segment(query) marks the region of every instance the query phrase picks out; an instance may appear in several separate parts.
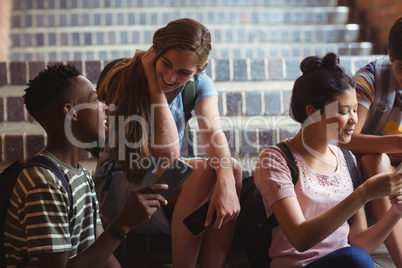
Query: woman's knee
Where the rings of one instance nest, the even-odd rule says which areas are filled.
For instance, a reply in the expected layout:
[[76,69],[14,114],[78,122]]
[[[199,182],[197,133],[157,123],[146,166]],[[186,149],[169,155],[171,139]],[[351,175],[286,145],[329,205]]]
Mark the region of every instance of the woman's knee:
[[192,158],[192,159],[185,160],[193,167],[193,171],[191,175],[194,179],[194,177],[198,178],[196,180],[201,182],[204,184],[208,184],[215,185],[216,181],[216,173],[210,162],[206,159],[196,158]]

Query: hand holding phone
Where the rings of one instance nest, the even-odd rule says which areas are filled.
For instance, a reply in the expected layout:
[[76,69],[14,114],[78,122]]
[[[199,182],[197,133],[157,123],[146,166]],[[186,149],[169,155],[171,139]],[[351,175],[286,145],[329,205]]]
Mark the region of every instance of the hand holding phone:
[[166,199],[168,199],[171,195],[184,181],[192,172],[193,170],[192,166],[180,159],[173,160],[173,162],[154,183],[168,184],[169,188],[167,190],[163,190],[158,193]]
[[216,219],[217,215],[216,211],[215,211],[212,222],[209,226],[204,226],[206,219],[210,202],[209,200],[208,202],[203,205],[183,220],[183,222],[186,227],[191,233],[195,238],[206,230],[212,225],[213,225]]

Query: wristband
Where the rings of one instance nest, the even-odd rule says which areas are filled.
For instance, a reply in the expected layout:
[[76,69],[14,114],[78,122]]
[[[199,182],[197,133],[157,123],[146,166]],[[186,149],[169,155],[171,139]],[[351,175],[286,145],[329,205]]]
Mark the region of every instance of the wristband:
[[111,232],[113,234],[121,241],[123,241],[126,237],[126,235],[123,235],[117,231],[115,227],[111,224],[109,224],[106,228],[105,230],[107,230]]

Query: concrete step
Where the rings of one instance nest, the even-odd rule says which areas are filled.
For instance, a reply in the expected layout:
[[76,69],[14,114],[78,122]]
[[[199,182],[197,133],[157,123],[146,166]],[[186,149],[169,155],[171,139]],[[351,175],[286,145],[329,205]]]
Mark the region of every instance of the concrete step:
[[[245,43],[261,43],[262,46],[278,43],[352,43],[358,41],[359,25],[355,24],[342,24],[336,25],[332,24],[314,25],[287,25],[279,24],[274,27],[269,27],[269,25],[261,24],[255,25],[246,23],[238,24],[225,23],[227,24],[221,24],[207,25],[211,33],[212,37],[213,43],[218,44],[222,43],[225,45],[240,46]],[[13,44],[13,49],[26,46],[35,47],[51,47],[59,45],[68,46],[117,45],[139,45],[144,44],[148,46],[151,42],[153,32],[163,25],[153,26],[131,25],[111,26],[93,25],[82,27],[77,26],[71,27],[57,27],[47,28],[39,27],[28,29],[24,28],[16,29],[12,29],[11,33]],[[111,37],[112,32],[114,39],[109,40],[107,37]]]
[[359,43],[359,24],[348,24],[349,7],[337,7],[337,0],[295,0],[279,1],[275,0],[233,1],[224,0],[220,1],[156,1],[124,0],[114,1],[106,0],[70,1],[54,0],[50,1],[39,0],[35,1],[16,1],[12,17],[10,61],[43,61],[104,60],[132,56],[137,49],[145,50],[150,47],[154,31],[172,20],[185,17],[193,18],[208,26],[212,35],[213,48],[210,59],[236,58],[301,57],[316,54],[324,54],[330,51],[343,55],[370,55],[372,51],[372,43]]
[[232,24],[236,25],[247,24],[257,25],[262,24],[269,26],[282,25],[298,25],[302,24],[311,25],[334,24],[348,24],[349,8],[344,6],[334,7],[312,6],[314,7],[299,7],[295,6],[291,7],[254,6],[250,5],[245,7],[232,6],[228,7],[218,7],[210,6],[200,7],[194,6],[188,7],[142,8],[88,8],[54,9],[47,9],[45,14],[43,9],[16,10],[14,9],[12,17],[12,29],[23,29],[62,27],[73,27],[82,26],[86,27],[95,26],[129,26],[138,25],[142,27],[147,26],[161,27],[170,21],[178,18],[185,17],[193,18],[202,23],[208,25],[219,25]]
[[244,7],[252,6],[257,7],[263,6],[278,7],[284,7],[295,6],[299,7],[330,6],[336,6],[339,2],[336,0],[117,0],[113,1],[109,0],[85,0],[87,1],[73,0],[68,1],[64,0],[39,0],[35,1],[15,0],[13,2],[13,6],[15,10],[49,9],[60,9],[83,8],[124,8],[128,7],[145,8],[150,8],[155,7],[159,8],[176,7],[178,8],[183,7]]
[[[333,52],[343,56],[371,56],[372,44],[367,42],[357,43],[278,43],[272,43],[259,44],[251,43],[233,44],[227,43],[225,44],[213,43],[214,50],[210,54],[210,59],[248,58],[253,59],[272,57],[306,57],[312,55],[324,55],[328,52]],[[71,46],[67,45],[63,46],[57,45],[45,47],[16,47],[10,50],[10,61],[94,61],[121,58],[122,57],[132,57],[136,50],[147,50],[151,44],[135,45],[107,44],[102,45],[92,46]],[[103,40],[109,40],[102,31],[96,38]],[[73,34],[62,33],[58,38],[64,35],[63,40],[68,40]],[[34,38],[34,36],[24,34],[26,40]],[[78,40],[86,34],[78,34],[76,38]],[[113,33],[115,39],[117,33]]]

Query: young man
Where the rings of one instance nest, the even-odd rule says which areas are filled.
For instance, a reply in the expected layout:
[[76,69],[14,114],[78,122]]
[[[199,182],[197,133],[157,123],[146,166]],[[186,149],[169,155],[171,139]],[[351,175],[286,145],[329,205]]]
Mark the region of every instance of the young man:
[[[402,159],[402,93],[401,89],[402,85],[402,17],[399,17],[394,23],[389,32],[388,53],[388,57],[370,63],[358,71],[355,76],[357,96],[359,104],[357,109],[358,119],[351,142],[343,146],[357,155],[360,159],[360,167],[363,181],[376,174],[383,172],[393,172]],[[402,267],[402,222],[399,222],[394,229],[385,242],[385,244],[391,256],[397,267]],[[370,203],[371,211],[373,217],[376,221],[382,217],[390,206],[389,199],[376,199]]]
[[27,110],[41,125],[47,133],[48,141],[45,147],[40,153],[57,163],[64,173],[72,193],[73,206],[71,211],[67,192],[58,178],[50,170],[37,166],[25,168],[20,174],[11,197],[6,219],[5,234],[5,246],[7,267],[17,267],[23,263],[28,267],[121,267],[118,262],[112,254],[129,230],[148,220],[159,208],[161,204],[167,204],[166,200],[155,192],[168,188],[163,184],[155,184],[131,192],[120,214],[104,231],[98,213],[98,206],[91,176],[88,171],[82,168],[77,161],[83,150],[80,146],[104,139],[106,131],[104,123],[106,106],[98,101],[96,92],[91,82],[82,76],[74,66],[58,64],[49,67],[29,82],[24,99]]

